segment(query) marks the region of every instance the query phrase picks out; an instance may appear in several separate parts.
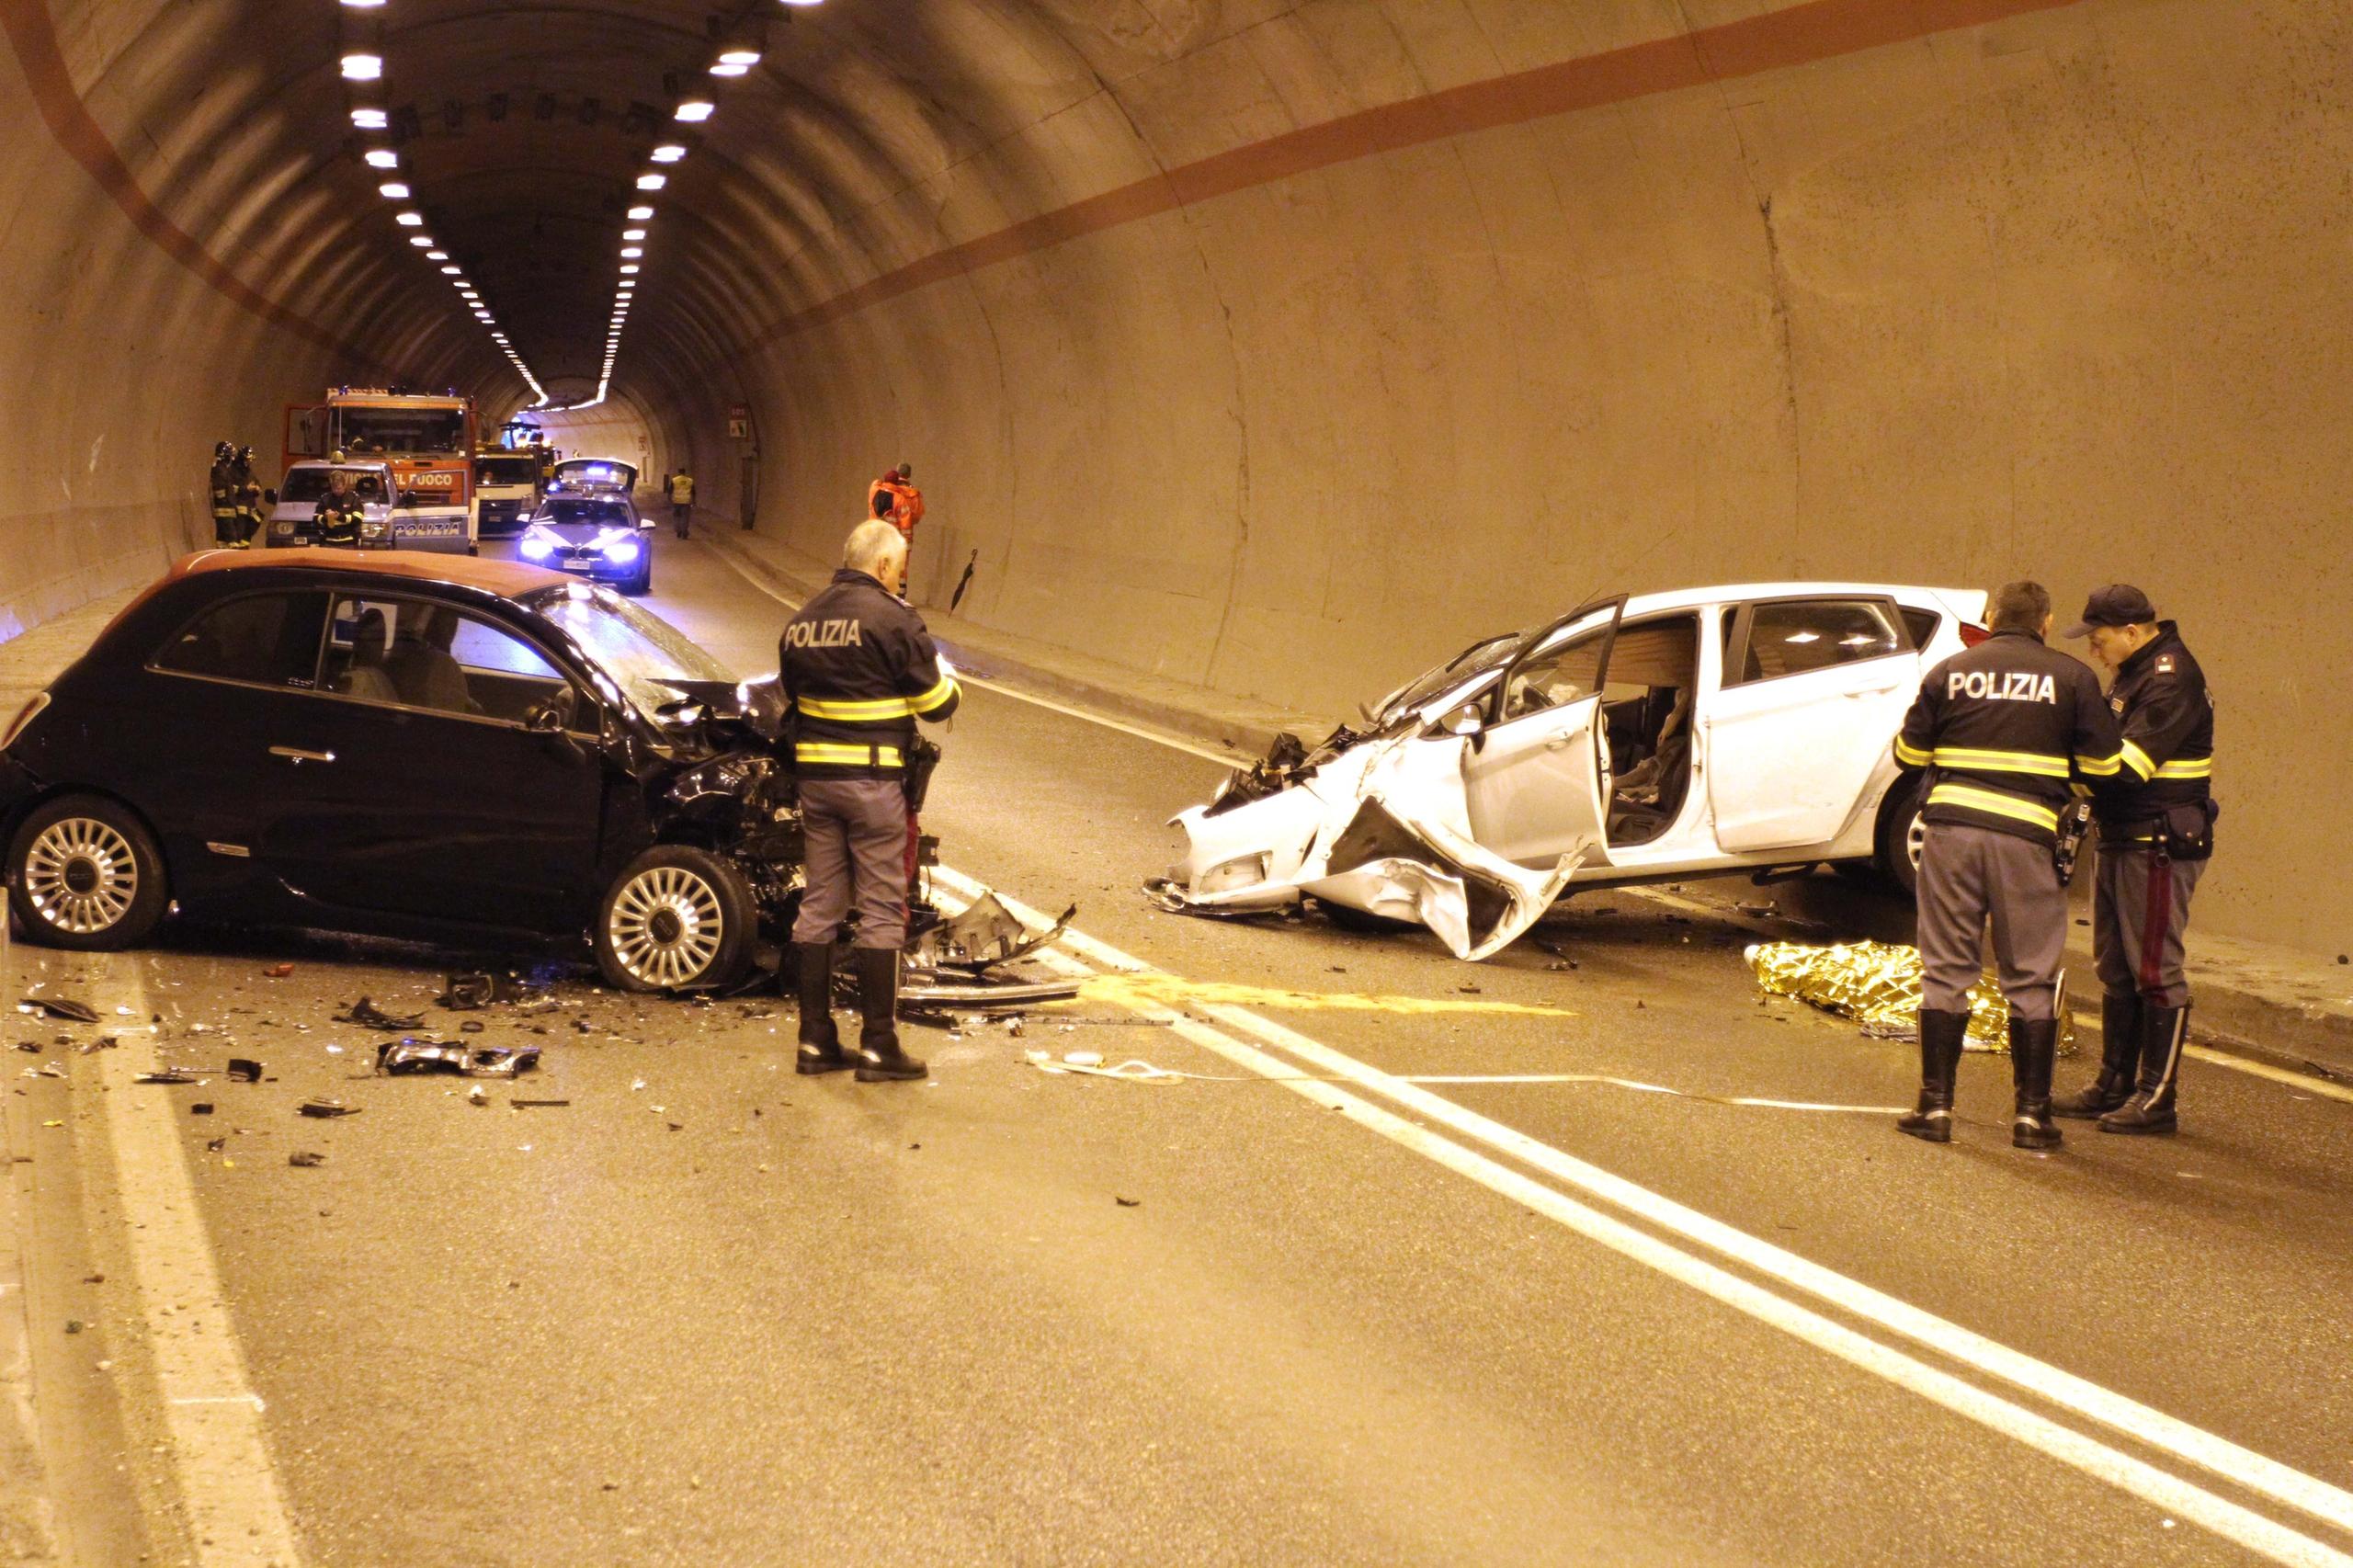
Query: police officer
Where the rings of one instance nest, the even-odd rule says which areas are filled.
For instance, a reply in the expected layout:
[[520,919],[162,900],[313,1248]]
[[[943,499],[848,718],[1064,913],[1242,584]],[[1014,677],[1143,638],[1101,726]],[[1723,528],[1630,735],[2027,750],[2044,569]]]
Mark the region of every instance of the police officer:
[[317,503],[313,520],[320,545],[357,549],[361,543],[361,523],[364,513],[363,504],[353,489],[353,476],[348,470],[338,468],[330,471],[327,491]]
[[2068,928],[2064,888],[2054,859],[2061,810],[2070,804],[2075,782],[2104,783],[2119,767],[2119,729],[2088,665],[2045,645],[2052,620],[2050,596],[2039,584],[2007,584],[1995,596],[1989,638],[1930,670],[1895,742],[1896,759],[1906,769],[1926,769],[1926,838],[1916,882],[1918,942],[1923,966],[1920,1035],[1923,1086],[1916,1110],[1898,1119],[1900,1131],[1933,1142],[1949,1142],[1956,1074],[1969,1019],[1968,993],[1981,974],[1981,933],[1990,915],[2002,991],[2008,1001],[2016,1100],[2012,1142],[2022,1149],[2049,1149],[2062,1141],[2051,1116],[2051,1081],[2056,1044],[2055,991]]
[[235,448],[230,441],[216,442],[209,480],[211,510],[217,546],[234,548],[240,545],[237,526],[237,493],[238,480],[235,468]]
[[2054,1108],[2059,1115],[2097,1119],[2102,1132],[2168,1134],[2177,1129],[2177,1078],[2190,1002],[2182,963],[2189,901],[2211,852],[2217,806],[2212,798],[2213,704],[2205,678],[2171,620],[2159,620],[2146,594],[2130,585],[2113,585],[2093,593],[2070,637],[2088,637],[2094,657],[2115,672],[2108,698],[2122,729],[2121,764],[2116,786],[2098,800],[2099,849],[2095,900],[2095,949],[2103,989],[2103,1063],[2095,1083]]
[[[911,874],[909,762],[916,743],[915,721],[944,722],[957,708],[961,693],[918,613],[885,587],[904,571],[906,542],[891,524],[870,519],[849,534],[843,570],[787,624],[779,649],[780,677],[792,706],[794,764],[805,839],[805,891],[792,934],[800,1003],[798,1073],[823,1074],[854,1064],[860,1082],[923,1078],[926,1064],[901,1050],[894,1021],[900,953],[904,942]],[[864,1025],[854,1062],[844,1053],[830,1009],[833,943],[854,905],[858,916],[852,949]]]

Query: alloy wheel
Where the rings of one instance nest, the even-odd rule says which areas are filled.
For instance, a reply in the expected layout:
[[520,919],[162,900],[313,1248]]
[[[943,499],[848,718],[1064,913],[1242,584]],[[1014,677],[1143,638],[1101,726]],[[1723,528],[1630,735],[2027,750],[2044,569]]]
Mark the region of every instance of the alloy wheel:
[[22,871],[25,897],[36,914],[54,929],[82,936],[96,936],[113,928],[131,911],[139,890],[140,875],[136,857],[128,840],[113,826],[94,817],[62,817],[43,829],[28,849]]
[[698,980],[717,958],[725,936],[724,917],[718,892],[698,873],[676,867],[654,867],[631,879],[615,896],[608,920],[608,937],[616,960],[631,978],[656,988],[676,988]]

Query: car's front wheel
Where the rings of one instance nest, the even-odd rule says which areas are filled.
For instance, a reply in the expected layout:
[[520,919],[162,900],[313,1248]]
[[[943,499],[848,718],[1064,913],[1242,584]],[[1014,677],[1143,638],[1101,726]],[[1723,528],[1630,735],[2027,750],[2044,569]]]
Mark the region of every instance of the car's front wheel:
[[620,871],[602,901],[595,938],[596,954],[607,981],[619,989],[641,993],[724,988],[743,978],[755,953],[757,916],[753,892],[740,871],[715,854],[693,846],[665,845],[647,849]]
[[1905,779],[1893,786],[1881,812],[1877,834],[1875,859],[1878,869],[1908,898],[1916,892],[1918,863],[1925,833],[1921,818],[1925,794],[1916,779]]
[[120,803],[99,796],[72,795],[52,800],[34,811],[17,830],[9,846],[10,906],[27,939],[40,945],[82,950],[114,950],[135,946],[152,933],[169,907],[162,853],[145,825]]

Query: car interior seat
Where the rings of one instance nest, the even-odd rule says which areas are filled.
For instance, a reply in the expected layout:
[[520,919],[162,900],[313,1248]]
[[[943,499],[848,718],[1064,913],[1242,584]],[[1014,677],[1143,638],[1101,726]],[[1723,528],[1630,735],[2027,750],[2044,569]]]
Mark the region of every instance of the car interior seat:
[[401,700],[411,705],[458,713],[479,713],[483,710],[473,699],[463,669],[449,650],[457,631],[458,619],[456,611],[438,606],[406,620],[385,662]]
[[398,686],[385,666],[388,649],[388,629],[382,611],[369,608],[361,614],[355,631],[349,664],[339,685],[344,693],[370,700],[397,703],[403,700]]

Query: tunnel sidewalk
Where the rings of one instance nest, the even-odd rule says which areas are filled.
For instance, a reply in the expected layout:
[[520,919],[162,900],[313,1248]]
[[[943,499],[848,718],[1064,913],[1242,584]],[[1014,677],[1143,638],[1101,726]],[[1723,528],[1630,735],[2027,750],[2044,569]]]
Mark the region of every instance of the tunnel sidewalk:
[[[2333,956],[2192,930],[2188,965],[2197,999],[2193,1034],[2296,1071],[2317,1071],[2340,1082],[2353,1083],[2353,969]],[[1284,729],[1312,739],[1329,727],[1330,718],[1295,713],[1137,672],[1037,641],[976,625],[932,607],[926,618],[959,668],[1046,697],[1256,756]],[[756,580],[791,598],[803,598],[830,578],[831,566],[769,536],[722,524],[699,535]],[[2086,923],[2071,927],[2071,969],[2090,973],[2090,931]],[[1694,884],[1694,891],[1746,889],[1742,881]],[[2078,991],[2076,1006],[2097,1007],[2097,995]]]

